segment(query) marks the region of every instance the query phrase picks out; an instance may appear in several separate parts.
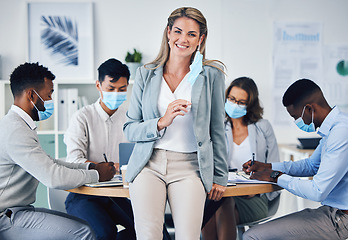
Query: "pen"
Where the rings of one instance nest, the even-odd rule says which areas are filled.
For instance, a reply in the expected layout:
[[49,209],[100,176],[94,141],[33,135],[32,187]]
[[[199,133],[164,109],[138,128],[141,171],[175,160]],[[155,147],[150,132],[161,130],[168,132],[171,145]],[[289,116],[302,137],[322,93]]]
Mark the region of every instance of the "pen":
[[[252,158],[250,166],[253,166],[255,163],[255,153],[252,153]],[[250,174],[250,176],[254,173],[251,171]]]
[[251,165],[249,166],[253,166],[255,162],[255,153],[252,153],[252,158]]
[[108,162],[107,158],[105,153],[103,153],[104,158],[105,162]]

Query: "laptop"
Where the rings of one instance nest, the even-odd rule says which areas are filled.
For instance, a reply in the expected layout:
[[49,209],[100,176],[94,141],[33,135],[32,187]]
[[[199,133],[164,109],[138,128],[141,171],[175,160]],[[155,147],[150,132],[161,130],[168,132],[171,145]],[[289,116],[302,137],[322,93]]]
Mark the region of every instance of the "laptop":
[[130,157],[132,153],[135,143],[120,143],[119,146],[119,159],[120,169],[122,165],[127,165]]
[[298,139],[300,143],[300,145],[298,145],[298,148],[303,149],[315,149],[318,145],[321,139],[321,137],[317,137],[313,138],[298,138]]

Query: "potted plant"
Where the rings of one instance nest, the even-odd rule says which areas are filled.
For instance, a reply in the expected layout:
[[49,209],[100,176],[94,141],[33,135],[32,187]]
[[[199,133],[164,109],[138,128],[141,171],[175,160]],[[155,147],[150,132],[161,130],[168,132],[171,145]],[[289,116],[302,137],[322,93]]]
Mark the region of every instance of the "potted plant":
[[134,79],[136,70],[140,65],[141,67],[142,53],[138,51],[134,48],[134,52],[132,53],[131,54],[128,50],[126,57],[125,56],[125,60],[130,72],[131,78]]

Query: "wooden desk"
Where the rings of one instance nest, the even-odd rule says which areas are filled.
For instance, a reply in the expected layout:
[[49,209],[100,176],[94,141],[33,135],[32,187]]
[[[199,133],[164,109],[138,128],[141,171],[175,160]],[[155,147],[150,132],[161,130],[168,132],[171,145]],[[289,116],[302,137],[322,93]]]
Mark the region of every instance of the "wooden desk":
[[[276,191],[283,189],[277,185],[271,184],[237,184],[237,186],[228,186],[224,194],[224,197],[237,196],[249,195],[254,194],[258,194]],[[111,187],[102,187],[92,188],[94,187],[81,186],[81,187],[69,190],[67,191],[82,194],[99,196],[120,197],[129,197],[129,189],[121,186]]]
[[[283,189],[277,185],[271,184],[238,184],[235,186],[228,186],[223,196],[223,197],[240,196],[247,195],[258,194],[276,191]],[[101,196],[116,197],[129,197],[129,189],[122,186],[110,187],[102,187],[92,188],[94,187],[81,186],[81,187],[69,190],[67,191],[71,192],[81,194]],[[209,204],[209,211],[204,211],[204,215],[202,225],[202,229],[218,208],[219,208],[223,201],[213,202],[215,201],[211,201],[207,204]],[[165,226],[164,226],[163,230],[164,234],[164,239],[168,240],[172,239],[171,238]]]

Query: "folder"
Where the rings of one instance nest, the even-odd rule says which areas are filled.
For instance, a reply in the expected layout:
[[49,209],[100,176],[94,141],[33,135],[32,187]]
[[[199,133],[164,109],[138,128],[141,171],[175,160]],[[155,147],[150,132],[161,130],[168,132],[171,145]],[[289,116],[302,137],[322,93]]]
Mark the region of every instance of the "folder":
[[58,130],[60,131],[64,131],[68,128],[69,124],[69,122],[74,113],[78,110],[78,89],[76,88],[62,88],[58,90]]
[[68,115],[67,113],[68,119],[68,123],[73,115],[78,109],[78,89],[76,88],[69,88],[68,90],[68,94],[67,98],[68,102],[67,107]]
[[67,102],[68,93],[68,89],[60,88],[62,89],[58,89],[58,130],[60,131],[64,131],[67,129],[68,125],[68,112],[67,108],[68,100]]

